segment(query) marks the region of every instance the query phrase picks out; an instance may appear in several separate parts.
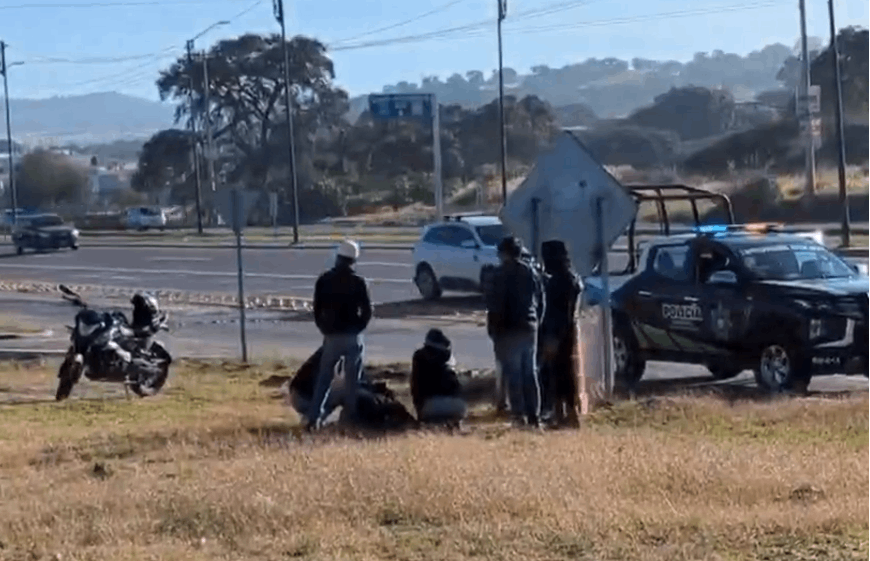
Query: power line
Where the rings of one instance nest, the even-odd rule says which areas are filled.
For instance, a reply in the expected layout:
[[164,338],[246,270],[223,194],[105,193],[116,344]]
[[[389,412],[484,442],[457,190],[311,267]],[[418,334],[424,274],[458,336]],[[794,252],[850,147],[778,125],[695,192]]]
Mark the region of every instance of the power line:
[[[35,64],[114,64],[139,60],[151,60],[157,57],[164,57],[166,53],[179,50],[180,47],[172,46],[159,51],[118,57],[88,57],[75,59],[58,57],[28,53],[23,53],[27,56],[33,57],[25,61],[28,65]],[[258,0],[248,7],[227,19],[226,21],[232,22],[240,18],[262,4],[266,0]]]
[[[703,9],[666,12],[641,16],[608,19],[604,20],[575,22],[546,26],[519,28],[512,29],[510,33],[518,33],[523,34],[601,26],[631,23],[652,19],[689,17],[734,11],[741,11],[769,7],[784,4],[783,0],[776,0],[767,2],[734,5]],[[495,25],[495,21],[485,23],[471,24],[424,33],[345,45],[334,46],[329,49],[335,51],[357,50],[367,48],[422,42],[433,40],[446,39],[456,40],[480,37],[491,30]],[[520,22],[517,18],[505,22],[516,23]],[[538,10],[534,13],[540,13],[544,10]]]
[[[439,37],[445,33],[452,34],[467,32],[490,30],[494,25],[494,20],[491,18],[475,22],[419,34],[396,38],[371,41],[372,46],[380,46],[373,44],[385,41],[393,42],[397,40],[403,42],[406,38]],[[587,5],[598,0],[569,0],[552,3],[543,7],[519,12],[513,16],[514,19],[519,18],[531,19],[570,10],[579,7]],[[348,50],[341,44],[349,42],[353,39],[343,40],[330,42],[330,50]],[[429,14],[428,12],[416,18],[417,19]],[[381,31],[394,26],[390,26],[377,31]],[[375,31],[361,35],[370,35]],[[365,42],[366,47],[370,42]]]
[[21,9],[35,9],[96,8],[131,7],[154,6],[190,5],[199,4],[214,4],[215,0],[141,0],[137,1],[107,2],[62,3],[33,3],[13,5],[0,6],[0,10]]
[[357,39],[386,31],[410,24],[435,14],[445,11],[451,7],[466,0],[454,0],[452,1],[437,7],[431,10],[411,18],[393,24],[378,28],[350,37],[337,41],[337,43],[349,42]]

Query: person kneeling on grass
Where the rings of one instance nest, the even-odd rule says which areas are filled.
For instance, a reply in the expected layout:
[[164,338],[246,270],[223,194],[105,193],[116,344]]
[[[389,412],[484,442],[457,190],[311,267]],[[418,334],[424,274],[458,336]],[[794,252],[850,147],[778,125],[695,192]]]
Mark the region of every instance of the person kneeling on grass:
[[457,375],[451,365],[452,359],[451,342],[440,329],[431,329],[426,335],[424,346],[415,351],[412,359],[411,390],[413,402],[419,422],[443,424],[458,426],[467,414],[467,405],[461,396],[462,388]]
[[[363,371],[358,382],[356,394],[357,407],[356,418],[353,423],[365,428],[384,429],[396,429],[407,428],[415,425],[415,421],[384,382],[373,382]],[[291,407],[304,419],[310,409],[316,380],[319,373],[323,350],[322,346],[303,363],[292,380],[286,383],[286,387],[282,388],[287,404]],[[343,406],[346,394],[344,361],[343,357],[335,366],[333,378],[326,397],[322,418],[326,419],[337,409]],[[339,422],[346,424],[350,421],[343,408]]]
[[[311,402],[324,348],[320,347],[313,355],[308,358],[298,370],[295,376],[288,383],[285,394],[288,404],[304,419],[311,407]],[[333,379],[327,396],[323,414],[323,418],[329,417],[334,410],[343,404],[344,396],[344,375],[335,375]],[[339,373],[343,372],[343,359],[336,365],[335,372]]]

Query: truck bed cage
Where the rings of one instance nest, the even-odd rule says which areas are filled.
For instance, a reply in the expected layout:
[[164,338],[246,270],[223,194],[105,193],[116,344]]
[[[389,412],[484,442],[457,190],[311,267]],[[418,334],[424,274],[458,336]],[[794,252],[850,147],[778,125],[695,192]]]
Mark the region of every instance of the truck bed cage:
[[[646,184],[642,185],[626,185],[625,188],[638,204],[645,202],[652,202],[656,204],[660,233],[666,236],[671,235],[671,225],[666,203],[668,201],[688,201],[691,205],[694,226],[701,226],[701,218],[697,204],[699,200],[705,200],[717,203],[725,210],[727,224],[734,224],[735,220],[732,205],[729,197],[723,193],[719,193],[696,187],[679,184]],[[633,272],[637,265],[636,242],[635,238],[637,217],[629,224],[628,235],[628,242],[629,262],[624,273]]]

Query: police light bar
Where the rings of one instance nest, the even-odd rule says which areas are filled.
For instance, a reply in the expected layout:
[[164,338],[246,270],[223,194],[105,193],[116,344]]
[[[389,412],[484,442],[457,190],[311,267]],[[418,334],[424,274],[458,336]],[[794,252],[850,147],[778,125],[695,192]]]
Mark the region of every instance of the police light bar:
[[728,232],[766,233],[780,230],[784,224],[778,223],[750,223],[746,224],[716,224],[696,226],[693,230],[695,232],[708,235],[724,234]]

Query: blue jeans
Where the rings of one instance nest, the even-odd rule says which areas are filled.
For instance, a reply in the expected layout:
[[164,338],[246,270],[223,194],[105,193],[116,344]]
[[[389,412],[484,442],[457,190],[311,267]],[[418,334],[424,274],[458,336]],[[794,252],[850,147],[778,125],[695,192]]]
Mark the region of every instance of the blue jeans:
[[356,415],[357,395],[363,364],[364,347],[362,334],[337,334],[324,336],[323,345],[323,352],[309,412],[307,417],[309,425],[316,425],[323,419],[336,364],[340,359],[344,358],[345,369],[344,400],[343,406],[350,419],[355,419]]
[[494,345],[502,370],[502,374],[507,385],[511,411],[516,416],[524,415],[527,421],[536,423],[540,418],[540,403],[541,399],[536,357],[537,351],[537,334],[533,332],[517,332],[503,335],[498,338],[498,342]]

